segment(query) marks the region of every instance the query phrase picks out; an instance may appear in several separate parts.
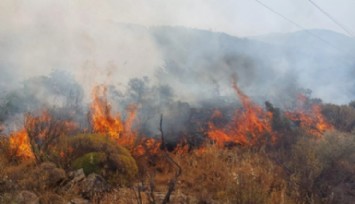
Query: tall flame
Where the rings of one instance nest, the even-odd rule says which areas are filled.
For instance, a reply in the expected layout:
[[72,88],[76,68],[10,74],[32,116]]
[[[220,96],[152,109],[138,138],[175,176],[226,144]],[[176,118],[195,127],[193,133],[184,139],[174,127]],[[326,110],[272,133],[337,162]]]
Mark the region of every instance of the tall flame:
[[13,151],[14,155],[20,158],[27,159],[34,159],[34,155],[31,148],[29,138],[26,130],[24,129],[21,130],[16,132],[15,132],[10,135],[9,141],[10,145],[10,149]]
[[91,106],[91,119],[93,131],[99,133],[107,134],[108,136],[122,145],[132,147],[136,138],[136,134],[132,130],[132,126],[135,119],[137,110],[136,106],[130,106],[127,110],[128,115],[126,121],[122,121],[120,114],[112,115],[111,111],[111,107],[107,100],[107,88],[102,85],[100,86],[96,86],[93,90],[93,100]]
[[332,125],[328,123],[324,117],[321,112],[321,106],[318,104],[311,104],[310,107],[307,107],[307,102],[308,98],[307,97],[303,95],[299,95],[298,98],[298,106],[295,111],[289,111],[285,113],[286,117],[293,121],[298,123],[300,127],[310,134],[319,137],[326,131],[330,129],[332,129]]
[[[227,144],[239,144],[249,146],[268,143],[269,142],[273,143],[276,139],[276,134],[272,128],[272,122],[273,116],[271,112],[266,111],[261,107],[253,102],[234,82],[233,89],[241,102],[242,108],[235,110],[231,121],[223,124],[223,128],[218,126],[215,121],[223,121],[224,117],[221,111],[216,110],[211,117],[212,119],[208,124],[207,136],[220,147],[224,147]],[[137,110],[137,106],[133,105],[129,106],[126,110],[127,114],[124,121],[119,113],[112,115],[111,107],[107,99],[107,88],[104,86],[96,86],[93,90],[93,100],[91,106],[91,124],[94,132],[107,135],[119,144],[124,146],[130,150],[135,156],[152,155],[161,153],[161,140],[142,136],[138,139],[137,134],[132,128],[136,118]],[[312,135],[321,136],[324,132],[332,127],[324,118],[322,114],[320,105],[316,104],[310,104],[307,97],[302,95],[298,97],[298,104],[295,110],[284,113],[288,119],[298,123],[300,127]],[[25,128],[17,132],[12,133],[9,138],[11,149],[15,155],[21,158],[26,158],[33,159],[34,155],[32,151],[28,133]],[[29,115],[26,116],[27,126],[27,130],[36,129],[38,124],[42,127],[36,134],[37,139],[44,139],[58,129],[50,129],[52,118],[48,112],[44,111],[40,116],[36,117]],[[189,152],[189,145],[181,143],[177,145],[174,153],[179,154],[183,154]],[[75,124],[69,121],[61,121],[64,123],[52,123],[63,129],[64,128],[69,130],[75,128]],[[200,147],[195,151],[204,152],[204,147]]]
[[[217,128],[213,122],[209,122],[209,126],[208,135],[218,146],[223,146],[227,143],[231,143],[247,145],[252,145],[257,144],[259,140],[263,140],[266,138],[260,138],[269,134],[271,137],[272,143],[275,139],[274,135],[272,132],[271,122],[272,118],[272,114],[263,110],[261,107],[253,103],[249,97],[242,92],[239,88],[236,83],[233,83],[233,88],[241,101],[243,109],[237,110],[232,121],[223,128]],[[218,111],[211,116],[214,118],[222,117],[222,114]]]

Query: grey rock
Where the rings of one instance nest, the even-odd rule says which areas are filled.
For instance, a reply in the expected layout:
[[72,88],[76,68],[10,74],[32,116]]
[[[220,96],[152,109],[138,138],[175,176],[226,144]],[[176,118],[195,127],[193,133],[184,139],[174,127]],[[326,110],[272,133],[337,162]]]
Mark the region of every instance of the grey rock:
[[97,174],[93,173],[79,183],[80,193],[86,198],[91,198],[96,195],[99,195],[107,191],[109,188],[107,183],[103,177]]

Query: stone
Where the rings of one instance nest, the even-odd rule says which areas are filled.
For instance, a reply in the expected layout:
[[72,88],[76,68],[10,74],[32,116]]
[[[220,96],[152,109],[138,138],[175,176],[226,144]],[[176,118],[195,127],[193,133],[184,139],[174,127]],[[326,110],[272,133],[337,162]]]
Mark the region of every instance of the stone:
[[45,182],[47,186],[52,187],[58,185],[60,182],[65,180],[66,178],[66,172],[63,170],[65,169],[57,168],[55,164],[50,162],[45,162],[41,164],[39,168],[40,168],[40,173]]
[[84,169],[78,169],[78,170],[70,172],[69,175],[70,178],[72,183],[76,183],[84,179],[85,178],[85,174],[83,170]]
[[48,193],[50,194],[42,195],[40,198],[40,203],[44,203],[57,204],[64,204],[66,203],[64,198],[57,194],[53,193]]
[[99,195],[105,192],[109,189],[107,183],[103,177],[95,173],[93,173],[88,176],[88,177],[81,181],[79,185],[80,191],[83,197],[87,198],[91,198],[95,196],[95,195]]
[[15,198],[15,203],[22,204],[39,204],[39,200],[38,196],[34,193],[33,192],[24,190],[24,191],[19,192]]
[[67,179],[66,183],[61,190],[64,192],[69,191],[76,194],[77,193],[79,193],[79,188],[78,186],[80,182],[86,178],[85,174],[84,173],[83,169],[79,169],[75,171],[73,171],[68,173],[68,181]]
[[71,201],[67,203],[69,204],[87,204],[91,203],[87,200],[82,198],[75,198],[71,200],[69,200]]

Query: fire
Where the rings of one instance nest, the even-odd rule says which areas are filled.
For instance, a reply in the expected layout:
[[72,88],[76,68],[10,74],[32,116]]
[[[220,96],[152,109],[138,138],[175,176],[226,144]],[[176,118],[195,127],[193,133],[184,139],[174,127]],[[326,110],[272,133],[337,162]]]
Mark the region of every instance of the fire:
[[[273,116],[271,112],[266,111],[261,107],[253,102],[247,95],[240,90],[236,83],[233,83],[233,89],[241,102],[242,108],[235,110],[231,120],[224,123],[225,117],[221,111],[215,110],[208,124],[207,136],[215,143],[217,147],[224,147],[229,144],[238,144],[247,146],[251,146],[268,143],[274,143],[276,140],[276,134],[272,128],[272,122]],[[136,119],[137,111],[137,106],[132,105],[127,108],[125,120],[122,119],[120,113],[112,114],[111,106],[107,99],[107,88],[104,86],[96,86],[93,90],[93,100],[90,108],[91,112],[91,127],[94,132],[104,134],[108,136],[114,141],[130,150],[134,156],[155,155],[163,153],[160,140],[142,135],[138,138],[138,134],[133,128]],[[28,114],[25,118],[25,128],[17,132],[13,133],[9,137],[11,149],[17,157],[33,159],[34,157],[31,146],[29,136],[36,138],[36,142],[41,143],[46,137],[55,135],[57,138],[65,132],[68,133],[72,130],[76,129],[77,125],[71,121],[55,121],[47,110],[41,113],[38,117]],[[285,112],[286,117],[290,120],[298,123],[300,127],[312,135],[321,136],[324,132],[332,127],[324,118],[321,112],[321,107],[317,104],[309,104],[309,99],[301,94],[298,99],[298,104],[294,111]],[[173,152],[175,154],[184,154],[190,152],[191,150],[185,140],[178,144]],[[192,151],[202,155],[206,150],[206,146],[202,145]],[[55,148],[48,144],[48,148],[55,152]],[[66,153],[60,152],[60,156],[64,157]],[[222,122],[222,126],[217,123]]]
[[133,126],[136,119],[137,111],[137,105],[131,105],[126,109],[127,113],[126,119],[123,120],[118,112],[115,116],[111,112],[111,107],[107,99],[107,88],[104,86],[96,86],[93,90],[93,100],[91,106],[91,119],[93,131],[98,133],[107,134],[108,136],[119,144],[124,146],[130,150],[134,156],[142,156],[146,154],[154,155],[159,153],[160,151],[161,142],[153,138],[150,138],[143,136],[140,138],[137,137],[137,132],[133,131]]
[[295,122],[303,129],[310,134],[319,137],[321,137],[324,132],[328,130],[332,129],[332,125],[328,123],[324,117],[321,112],[321,106],[318,104],[311,104],[310,107],[307,107],[307,102],[308,98],[304,95],[300,95],[298,98],[298,106],[295,111],[289,111],[285,113],[286,117]]
[[24,129],[20,130],[11,134],[9,139],[10,145],[10,149],[13,151],[14,155],[20,158],[27,159],[34,159],[34,155],[32,151],[29,138],[26,130]]
[[160,145],[161,147],[161,142],[160,142],[153,138],[149,138],[145,139],[142,139],[139,143],[134,149],[132,154],[138,157],[145,155],[155,155],[161,152]]
[[106,134],[112,139],[116,141],[121,145],[132,147],[136,139],[136,134],[132,130],[132,126],[135,119],[137,110],[136,106],[130,106],[127,110],[128,113],[126,121],[122,121],[120,114],[114,115],[111,114],[111,107],[107,100],[107,88],[104,86],[96,86],[93,91],[93,100],[91,106],[91,117],[92,127],[94,132]]
[[[274,135],[272,132],[271,122],[272,118],[272,114],[263,110],[261,107],[253,103],[249,97],[243,93],[235,83],[233,83],[233,87],[237,95],[241,101],[243,109],[237,110],[232,121],[223,128],[218,128],[213,122],[209,122],[208,137],[214,141],[219,146],[223,146],[228,143],[248,145],[253,145],[257,144],[260,140],[264,140],[266,138],[261,138],[269,134],[271,137],[272,143],[275,139]],[[222,113],[216,111],[211,118],[216,119],[223,117]]]
[[54,119],[50,113],[45,109],[40,115],[36,116],[29,113],[25,115],[24,128],[19,131],[11,133],[9,139],[10,149],[16,157],[24,159],[34,159],[35,156],[32,150],[36,149],[38,152],[38,154],[42,154],[42,151],[55,151],[55,146],[54,142],[63,134],[67,133],[76,129],[77,125],[75,122],[71,121],[58,120]]

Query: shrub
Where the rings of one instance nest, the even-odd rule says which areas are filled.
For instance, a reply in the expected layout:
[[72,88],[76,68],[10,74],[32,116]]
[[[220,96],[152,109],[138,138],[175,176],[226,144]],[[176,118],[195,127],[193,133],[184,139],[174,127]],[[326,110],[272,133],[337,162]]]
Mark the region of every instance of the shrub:
[[350,132],[355,131],[355,106],[351,106],[343,105],[340,106],[332,104],[328,104],[323,106],[322,111],[323,114],[326,118],[337,130],[341,131]]
[[207,148],[203,154],[181,155],[177,159],[183,170],[181,181],[182,190],[188,195],[197,196],[197,201],[209,203],[217,201],[223,203],[278,203],[287,202],[286,187],[281,167],[280,169],[269,159],[262,153],[253,152],[243,148],[235,148],[228,150],[222,150],[213,146]]
[[57,156],[54,156],[57,160],[62,162],[63,165],[73,169],[78,169],[82,168],[87,175],[93,172],[99,173],[107,179],[111,184],[130,185],[138,172],[138,168],[136,162],[128,150],[118,144],[114,141],[104,135],[98,134],[82,134],[70,137],[64,137],[56,151]]
[[325,164],[320,160],[316,147],[317,143],[316,138],[312,137],[305,136],[301,136],[297,142],[297,143],[292,146],[290,158],[286,163],[286,167],[290,172],[289,178],[290,182],[288,187],[292,197],[299,202],[305,201],[306,203],[310,203],[314,202],[316,196],[313,192],[316,187],[315,184],[316,180],[319,176],[325,167]]
[[[355,135],[333,131],[325,134],[323,138],[317,139],[310,137],[302,136],[292,148],[292,155],[288,162],[287,167],[290,171],[290,192],[292,192],[292,196],[299,202],[328,202],[333,203],[335,198],[340,199],[340,197],[345,198],[334,190],[340,184],[344,190],[345,183],[355,183],[354,171],[355,167],[354,163],[355,159]],[[347,203],[345,199],[338,203]]]
[[92,153],[88,153],[80,157],[73,161],[71,166],[75,169],[80,169],[81,167],[86,175],[87,175],[91,173],[101,173],[100,170],[100,166],[104,166],[102,165],[107,162],[107,158],[105,154],[106,153],[98,152],[90,152]]

